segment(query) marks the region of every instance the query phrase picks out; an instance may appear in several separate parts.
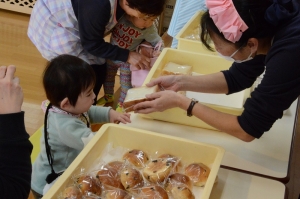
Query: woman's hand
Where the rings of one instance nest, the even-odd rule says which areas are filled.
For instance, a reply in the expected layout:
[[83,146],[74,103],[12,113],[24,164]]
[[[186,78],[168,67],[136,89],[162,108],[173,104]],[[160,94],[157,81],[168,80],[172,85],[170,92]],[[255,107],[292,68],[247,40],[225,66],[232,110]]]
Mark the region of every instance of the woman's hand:
[[180,105],[181,99],[182,96],[184,96],[173,91],[167,90],[166,91],[162,91],[154,93],[145,96],[148,99],[152,101],[147,101],[136,104],[133,108],[136,114],[137,113],[143,113],[145,114],[155,112],[161,112],[168,109],[181,106]]
[[130,52],[129,55],[127,62],[134,66],[135,67],[141,69],[150,69],[150,58],[147,57],[136,52]]
[[23,92],[21,87],[19,84],[19,78],[14,76],[15,70],[16,72],[16,67],[12,65],[11,65],[7,67],[5,66],[1,66],[0,69],[0,114],[16,113],[21,111],[21,108],[23,100]]
[[110,118],[110,122],[113,123],[118,123],[120,122],[125,124],[127,123],[131,123],[130,116],[130,114],[128,113],[120,113],[112,109],[110,109],[109,114]]
[[147,87],[151,87],[157,85],[159,85],[162,90],[165,90],[180,91],[180,84],[181,76],[175,75],[168,75],[164,76],[161,76],[155,79],[150,81],[150,82],[146,84]]

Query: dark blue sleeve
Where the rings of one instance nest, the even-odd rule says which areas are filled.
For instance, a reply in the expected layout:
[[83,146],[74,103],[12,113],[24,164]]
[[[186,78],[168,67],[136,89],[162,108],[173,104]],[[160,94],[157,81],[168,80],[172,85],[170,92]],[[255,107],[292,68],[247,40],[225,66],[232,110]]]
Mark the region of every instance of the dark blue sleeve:
[[233,63],[229,70],[223,71],[222,71],[225,77],[228,87],[229,92],[227,93],[230,94],[235,93],[243,90],[252,86],[257,77],[261,74],[262,74],[265,69],[265,65],[264,63],[265,59],[265,55],[257,55],[251,60],[246,62],[240,63]]
[[300,52],[299,43],[300,39],[290,39],[291,40],[276,43],[269,52],[266,58],[266,70],[261,83],[251,94],[251,98],[247,99],[244,105],[244,111],[241,116],[238,117],[238,121],[242,128],[249,134],[257,138],[261,137],[263,133],[270,130],[270,129],[277,119],[281,118],[284,110],[288,109],[295,99],[296,100],[300,93]]
[[25,129],[24,120],[24,111],[19,113],[7,114],[0,115],[0,198],[10,198],[27,199],[30,191],[31,184],[31,175],[32,171],[31,162],[30,156],[32,151],[32,145],[28,138],[30,138]]
[[[77,14],[81,43],[84,49],[91,54],[98,57],[107,58],[114,60],[119,60],[125,62],[128,60],[129,50],[124,49],[109,43],[104,40],[105,27],[109,21],[111,13],[111,6],[109,0],[79,0],[78,3]],[[77,7],[73,5],[74,9]]]

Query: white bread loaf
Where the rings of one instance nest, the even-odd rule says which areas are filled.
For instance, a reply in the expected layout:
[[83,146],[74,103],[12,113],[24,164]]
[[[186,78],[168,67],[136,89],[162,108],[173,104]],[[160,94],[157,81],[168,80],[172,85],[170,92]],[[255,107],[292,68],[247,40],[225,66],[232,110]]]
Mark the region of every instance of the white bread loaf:
[[127,91],[127,94],[123,103],[123,107],[125,111],[125,112],[129,112],[133,111],[133,106],[138,103],[149,100],[145,97],[147,94],[151,94],[156,92],[159,91],[159,87],[156,85],[152,87],[148,87],[144,86],[140,87],[132,88]]
[[177,64],[172,62],[168,62],[163,69],[161,75],[191,75],[192,71],[192,66],[186,65]]

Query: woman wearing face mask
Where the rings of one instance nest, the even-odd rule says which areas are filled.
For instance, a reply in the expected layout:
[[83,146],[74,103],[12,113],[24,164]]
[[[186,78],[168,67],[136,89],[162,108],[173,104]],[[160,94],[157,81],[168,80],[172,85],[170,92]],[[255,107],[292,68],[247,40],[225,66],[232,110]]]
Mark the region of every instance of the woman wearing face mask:
[[[264,132],[268,131],[276,120],[281,118],[284,112],[300,94],[300,13],[298,0],[264,0],[205,0],[208,10],[201,19],[201,41],[210,50],[209,41],[212,40],[218,53],[227,59],[234,61],[229,70],[202,76],[168,76],[160,77],[150,82],[146,86],[160,85],[166,90],[146,96],[153,100],[140,103],[134,107],[136,113],[149,113],[157,111],[163,111],[170,108],[178,107],[187,111],[188,115],[194,115],[211,126],[247,142],[261,137]],[[219,112],[173,91],[190,91],[208,93],[220,93],[231,94],[250,87],[255,83],[255,79],[265,71],[265,75],[260,85],[251,93],[251,97],[246,100],[243,113],[239,116]]]

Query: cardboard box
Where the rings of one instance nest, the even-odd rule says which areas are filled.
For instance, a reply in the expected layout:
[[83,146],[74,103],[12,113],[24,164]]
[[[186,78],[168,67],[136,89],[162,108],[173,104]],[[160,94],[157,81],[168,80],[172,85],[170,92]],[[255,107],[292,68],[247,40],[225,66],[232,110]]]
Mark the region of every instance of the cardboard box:
[[[144,84],[148,83],[151,79],[159,77],[164,66],[169,62],[173,62],[179,64],[185,65],[189,65],[193,67],[192,71],[199,74],[207,74],[219,72],[228,69],[233,63],[220,57],[206,54],[190,52],[183,50],[173,49],[169,48],[165,48],[160,55],[153,66],[145,80]],[[165,112],[156,112],[148,114],[141,114],[142,117],[164,121],[181,124],[198,127],[216,130],[215,128],[205,123],[199,119],[194,116],[188,118],[186,111],[179,108],[173,108],[163,111]],[[225,106],[213,104],[210,104],[203,102],[207,106],[219,111],[235,115],[240,115],[243,110],[243,103],[245,99],[249,97],[250,93],[250,88],[240,92],[236,97],[239,102],[237,106]],[[223,100],[230,99],[225,97]]]
[[162,28],[161,32],[163,33],[166,32],[169,27],[174,10],[176,2],[176,0],[167,0],[166,3],[164,11],[162,17]]
[[[199,35],[200,33],[200,20],[203,13],[203,11],[199,11],[194,14],[194,15],[184,26],[176,36],[175,38],[178,40],[178,44],[177,49],[182,50],[184,50],[194,52],[203,53],[218,56],[217,52],[213,52],[208,50],[202,43],[199,38],[199,40],[197,40],[187,39],[186,37],[191,35],[196,32],[194,31],[197,29],[199,29]],[[214,47],[213,43],[211,46]]]
[[196,196],[197,199],[208,199],[210,194],[219,169],[221,161],[224,155],[224,149],[217,146],[196,142],[189,140],[157,133],[114,124],[104,124],[101,128],[90,142],[82,151],[69,167],[47,193],[42,199],[56,199],[66,186],[70,184],[72,175],[77,174],[78,168],[89,168],[100,155],[108,143],[113,143],[114,148],[119,146],[131,149],[140,149],[146,151],[151,154],[157,152],[166,153],[170,153],[181,158],[182,161],[186,163],[201,162],[210,166],[211,171],[205,186],[201,192],[201,196]]

